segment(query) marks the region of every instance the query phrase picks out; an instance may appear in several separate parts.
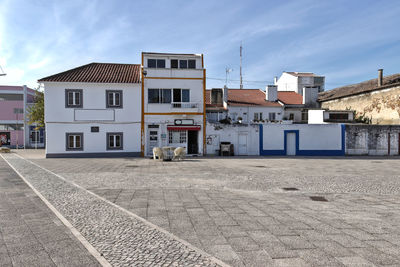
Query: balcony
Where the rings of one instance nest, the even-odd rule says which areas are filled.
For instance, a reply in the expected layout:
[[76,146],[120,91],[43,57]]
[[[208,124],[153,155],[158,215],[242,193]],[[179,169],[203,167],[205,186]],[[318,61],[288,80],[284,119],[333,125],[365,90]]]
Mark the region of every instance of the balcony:
[[200,108],[200,103],[192,102],[171,102],[171,108],[172,108],[174,112],[183,111],[199,112]]

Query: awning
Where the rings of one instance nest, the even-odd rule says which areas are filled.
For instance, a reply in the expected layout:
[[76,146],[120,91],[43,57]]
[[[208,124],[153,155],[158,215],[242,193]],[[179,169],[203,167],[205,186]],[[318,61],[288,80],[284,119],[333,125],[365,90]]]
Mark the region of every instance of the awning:
[[179,125],[181,126],[175,125],[168,125],[167,128],[167,130],[174,131],[181,131],[188,130],[195,131],[199,131],[201,130],[201,126],[199,125]]

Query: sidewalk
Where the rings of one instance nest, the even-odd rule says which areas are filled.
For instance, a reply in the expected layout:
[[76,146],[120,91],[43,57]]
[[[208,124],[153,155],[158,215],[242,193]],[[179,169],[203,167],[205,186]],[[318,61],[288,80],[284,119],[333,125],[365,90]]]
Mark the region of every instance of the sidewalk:
[[98,262],[76,238],[70,231],[53,213],[45,204],[10,167],[0,156],[0,266],[101,266]]

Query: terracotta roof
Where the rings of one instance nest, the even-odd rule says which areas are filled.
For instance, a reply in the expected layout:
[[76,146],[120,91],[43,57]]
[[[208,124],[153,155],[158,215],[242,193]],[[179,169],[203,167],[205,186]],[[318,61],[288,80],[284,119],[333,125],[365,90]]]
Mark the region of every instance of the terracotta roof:
[[299,105],[303,104],[303,99],[302,95],[297,93],[293,91],[278,91],[278,100],[286,105]]
[[294,76],[298,77],[300,76],[315,77],[320,77],[320,76],[310,72],[284,72]]
[[380,90],[396,86],[400,86],[400,73],[396,74],[383,77],[383,85],[379,87],[377,84],[377,78],[366,81],[359,83],[341,87],[336,88],[328,91],[322,92],[319,94],[318,101],[322,102],[325,101],[341,98],[359,94],[361,94],[377,90]]
[[280,104],[276,102],[267,101],[266,98],[265,92],[264,92],[259,89],[228,89],[228,105],[231,106],[260,106],[277,107],[281,107],[281,104]]
[[140,83],[140,64],[126,64],[104,63],[91,63],[86,65],[85,65],[69,70],[37,80],[40,82],[81,82],[104,83]]
[[206,108],[209,110],[226,110],[226,108],[224,108],[223,103],[219,104],[211,104],[211,90],[206,90]]

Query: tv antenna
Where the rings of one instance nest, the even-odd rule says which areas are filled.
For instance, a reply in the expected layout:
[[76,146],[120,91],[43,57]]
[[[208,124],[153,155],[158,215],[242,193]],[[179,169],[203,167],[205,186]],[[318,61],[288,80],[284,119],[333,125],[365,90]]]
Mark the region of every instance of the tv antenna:
[[242,74],[242,48],[243,50],[242,46],[242,42],[241,41],[240,50],[240,89],[243,89],[243,85]]
[[229,73],[233,71],[233,69],[226,67],[226,76],[225,85],[227,85]]
[[5,76],[6,74],[0,65],[0,69],[1,71],[0,76]]

